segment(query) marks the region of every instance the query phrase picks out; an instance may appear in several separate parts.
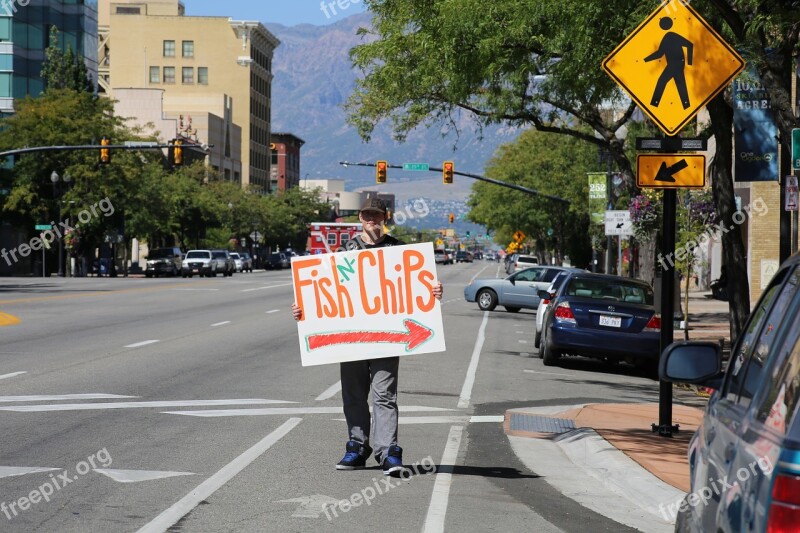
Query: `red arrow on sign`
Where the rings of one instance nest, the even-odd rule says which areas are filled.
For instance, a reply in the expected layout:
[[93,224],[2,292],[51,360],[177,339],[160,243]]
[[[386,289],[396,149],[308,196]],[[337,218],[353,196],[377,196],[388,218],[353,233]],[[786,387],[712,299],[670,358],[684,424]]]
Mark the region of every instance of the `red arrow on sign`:
[[307,335],[308,350],[316,349],[338,344],[387,343],[407,343],[406,351],[410,351],[426,341],[432,336],[433,330],[411,319],[405,319],[403,323],[406,328],[406,332],[388,331],[353,331],[317,334]]

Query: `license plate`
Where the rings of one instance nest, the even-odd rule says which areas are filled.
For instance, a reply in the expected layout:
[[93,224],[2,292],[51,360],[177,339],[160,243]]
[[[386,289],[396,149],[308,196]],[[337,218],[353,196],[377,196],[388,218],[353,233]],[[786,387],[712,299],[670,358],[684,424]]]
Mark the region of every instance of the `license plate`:
[[195,268],[194,267],[193,272],[198,273],[200,272],[200,269],[199,268]]
[[621,317],[615,317],[611,316],[601,315],[599,318],[599,325],[603,326],[616,327],[618,328],[621,327]]

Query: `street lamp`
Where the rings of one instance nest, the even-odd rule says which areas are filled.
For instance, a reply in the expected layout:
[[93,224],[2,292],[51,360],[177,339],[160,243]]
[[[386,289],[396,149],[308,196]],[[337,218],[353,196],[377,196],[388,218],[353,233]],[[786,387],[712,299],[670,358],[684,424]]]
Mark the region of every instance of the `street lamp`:
[[[61,223],[61,198],[62,198],[66,188],[68,187],[71,181],[71,177],[68,171],[64,173],[63,178],[54,170],[50,176],[53,188],[53,197],[57,203],[58,213],[58,222]],[[64,264],[64,235],[58,240],[58,277],[65,277]],[[58,186],[58,185],[61,180],[64,184],[63,188]]]

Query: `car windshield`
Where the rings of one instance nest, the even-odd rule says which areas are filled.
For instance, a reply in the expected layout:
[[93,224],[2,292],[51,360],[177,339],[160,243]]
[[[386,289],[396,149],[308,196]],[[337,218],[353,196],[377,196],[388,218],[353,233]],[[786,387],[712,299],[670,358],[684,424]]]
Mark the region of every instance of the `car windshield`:
[[226,256],[225,252],[212,252],[212,257],[216,259],[223,258],[227,257]]
[[206,259],[211,257],[211,256],[210,252],[206,251],[191,251],[186,254],[186,259]]
[[230,253],[230,257],[234,259],[239,259],[240,257],[238,253]]
[[517,260],[517,262],[522,263],[538,264],[538,258],[532,257],[528,257],[520,256]]
[[654,295],[652,289],[643,285],[621,281],[602,279],[582,278],[578,277],[570,280],[564,292],[565,296],[575,296],[601,300],[606,300],[653,305]]
[[155,249],[150,251],[148,255],[148,259],[157,259],[168,258],[172,257],[171,251],[166,249]]

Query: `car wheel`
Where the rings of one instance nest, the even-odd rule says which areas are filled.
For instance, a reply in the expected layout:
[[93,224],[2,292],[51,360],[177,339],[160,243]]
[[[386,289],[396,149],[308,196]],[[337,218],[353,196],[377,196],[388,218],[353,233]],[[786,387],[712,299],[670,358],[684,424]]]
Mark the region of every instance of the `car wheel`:
[[497,296],[495,292],[489,289],[485,289],[478,292],[477,299],[478,307],[482,310],[486,311],[490,311],[494,310],[497,304]]
[[[689,525],[689,513],[691,510],[691,505],[683,505],[688,503],[688,496],[684,498],[684,499],[678,509],[676,519],[674,533],[689,533],[691,529]],[[681,511],[681,509],[685,509],[685,511]]]
[[150,278],[152,277],[152,273],[147,273],[145,274],[146,278]]
[[545,336],[542,340],[540,350],[544,366],[554,366],[560,358],[560,353],[549,345],[548,340]]
[[[540,330],[535,332],[534,341],[534,347],[539,348],[540,348],[541,340],[541,334]],[[541,354],[541,349],[540,351],[540,356]]]
[[520,307],[505,306],[506,311],[512,313],[516,313],[520,311]]

